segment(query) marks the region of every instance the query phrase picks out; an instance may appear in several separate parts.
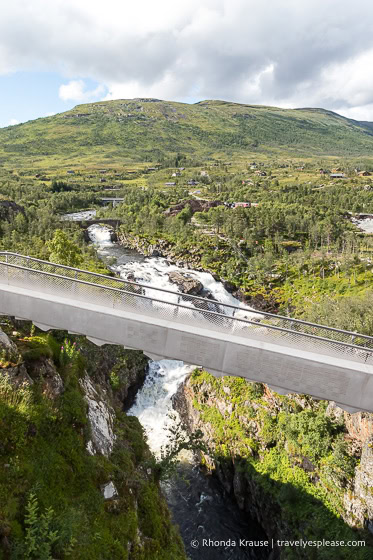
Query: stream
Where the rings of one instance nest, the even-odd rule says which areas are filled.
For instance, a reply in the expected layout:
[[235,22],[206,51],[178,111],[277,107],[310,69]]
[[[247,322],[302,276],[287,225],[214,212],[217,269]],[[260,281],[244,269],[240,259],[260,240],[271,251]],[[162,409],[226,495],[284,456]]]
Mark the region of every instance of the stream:
[[[269,549],[257,547],[239,546],[240,539],[252,541],[267,539],[259,525],[246,514],[239,510],[232,498],[225,494],[219,482],[211,475],[204,474],[199,465],[197,460],[191,452],[183,452],[180,457],[180,465],[176,476],[166,483],[162,483],[162,489],[173,516],[174,522],[179,526],[189,560],[263,560],[269,557]],[[89,236],[100,257],[109,267],[123,278],[133,280],[175,292],[175,300],[179,291],[177,285],[171,282],[168,275],[172,271],[179,271],[200,281],[206,291],[216,300],[234,305],[240,305],[239,301],[226,291],[221,282],[214,280],[211,274],[181,268],[168,263],[164,258],[152,257],[146,258],[135,251],[127,249],[111,241],[110,230],[104,226],[93,225],[88,228]],[[134,404],[126,413],[138,417],[146,432],[149,446],[153,453],[159,457],[162,448],[169,440],[169,429],[179,422],[178,414],[172,408],[172,398],[180,385],[194,367],[177,360],[164,359],[157,361],[150,361],[147,376],[143,386],[139,391]],[[151,296],[155,293],[150,289],[145,288],[145,294]],[[209,540],[209,546],[202,540]],[[174,296],[168,294],[169,300]]]

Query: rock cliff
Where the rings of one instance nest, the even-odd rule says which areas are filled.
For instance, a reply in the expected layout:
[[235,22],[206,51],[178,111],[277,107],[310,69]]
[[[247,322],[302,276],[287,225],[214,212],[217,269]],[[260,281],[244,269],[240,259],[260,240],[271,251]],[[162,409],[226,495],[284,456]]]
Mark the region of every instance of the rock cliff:
[[124,415],[122,401],[131,400],[131,392],[143,382],[147,360],[140,352],[131,352],[112,346],[97,347],[81,337],[73,337],[55,330],[52,334],[37,332],[29,323],[19,323],[3,317],[0,333],[0,560],[33,559],[64,560],[72,557],[77,560],[99,559],[106,560],[154,560],[185,559],[184,547],[177,531],[172,524],[166,503],[160,492],[154,460],[145,441],[142,428],[137,418]]
[[263,385],[229,377],[215,378],[202,370],[196,370],[180,387],[174,398],[174,405],[189,431],[202,430],[204,440],[210,452],[201,457],[203,463],[217,475],[226,492],[233,495],[239,507],[254,517],[273,541],[309,540],[316,539],[353,541],[362,539],[366,546],[352,549],[339,548],[337,557],[335,547],[319,548],[315,557],[310,548],[276,546],[275,550],[276,558],[301,558],[350,559],[353,552],[355,558],[366,559],[373,551],[372,525],[373,515],[372,501],[373,473],[373,415],[367,413],[349,414],[330,403],[316,401],[309,397],[298,395],[280,396]]

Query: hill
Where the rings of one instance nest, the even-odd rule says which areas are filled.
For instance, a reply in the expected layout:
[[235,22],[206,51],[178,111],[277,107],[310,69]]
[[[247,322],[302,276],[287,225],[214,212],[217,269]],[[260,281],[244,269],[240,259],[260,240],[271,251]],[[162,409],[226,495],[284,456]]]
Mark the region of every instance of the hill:
[[0,129],[0,163],[15,167],[56,167],[95,163],[154,162],[179,152],[197,158],[228,157],[255,153],[270,154],[289,154],[293,156],[370,156],[373,152],[373,124],[349,119],[327,110],[310,108],[298,109],[284,109],[211,100],[190,104],[138,98],[131,100],[116,100],[79,105],[67,112],[6,128]]

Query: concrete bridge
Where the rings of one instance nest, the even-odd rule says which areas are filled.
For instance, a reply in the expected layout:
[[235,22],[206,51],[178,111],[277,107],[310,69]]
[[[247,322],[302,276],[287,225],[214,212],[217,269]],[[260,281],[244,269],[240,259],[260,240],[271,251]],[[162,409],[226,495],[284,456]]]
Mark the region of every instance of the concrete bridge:
[[202,366],[216,376],[231,375],[265,383],[282,394],[292,392],[309,394],[316,398],[332,400],[348,411],[364,410],[373,412],[373,337],[262,312],[257,312],[195,296],[191,296],[47,262],[13,253],[1,252],[0,257],[0,313],[31,321],[42,330],[61,329],[85,336],[98,345],[109,343],[141,350],[152,359],[171,358]]
[[99,200],[105,204],[112,204],[113,208],[114,207],[118,204],[124,201],[124,198],[108,197],[100,197]]
[[122,221],[118,219],[90,219],[88,220],[74,220],[73,224],[78,224],[80,227],[85,228],[89,227],[90,225],[99,224],[107,225],[112,227],[116,229],[121,225]]

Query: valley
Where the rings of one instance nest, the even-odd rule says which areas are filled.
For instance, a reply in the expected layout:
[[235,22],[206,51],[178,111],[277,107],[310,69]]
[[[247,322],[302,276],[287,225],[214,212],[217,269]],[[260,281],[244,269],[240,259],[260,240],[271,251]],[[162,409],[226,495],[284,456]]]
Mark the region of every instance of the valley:
[[[169,270],[191,276],[192,290],[203,290],[219,301],[233,301],[267,311],[373,336],[373,240],[370,221],[373,214],[373,139],[371,126],[319,109],[289,110],[208,100],[192,105],[148,99],[133,99],[80,105],[68,112],[0,130],[0,249],[109,275],[113,274],[182,292],[185,286],[170,281]],[[216,378],[192,365],[148,361],[141,352],[93,346],[81,337],[57,331],[47,336],[34,327],[5,316],[1,364],[5,380],[2,395],[17,394],[20,379],[26,383],[26,396],[19,397],[12,413],[8,401],[0,400],[0,465],[0,560],[22,558],[30,531],[24,518],[36,494],[41,512],[53,507],[59,539],[50,545],[55,558],[89,558],[141,560],[191,558],[243,558],[348,560],[352,549],[324,547],[316,551],[279,545],[270,550],[232,551],[192,550],[189,542],[205,533],[218,540],[208,516],[232,539],[245,534],[245,524],[253,524],[254,534],[276,540],[308,539],[363,540],[367,546],[353,546],[354,558],[369,559],[373,544],[372,413],[349,414],[328,401],[319,401],[307,395],[279,395],[264,385],[233,377]],[[110,410],[116,441],[112,455],[86,452],[91,429],[86,404],[95,400]],[[174,447],[192,441],[196,429],[200,435],[175,469],[190,482],[166,474]],[[63,500],[61,484],[55,497],[48,489],[59,469],[73,481]],[[61,431],[49,471],[40,462],[41,449],[54,447],[60,421]],[[173,436],[165,435],[162,429],[173,408],[178,416]],[[103,501],[100,487],[112,481],[119,495]],[[224,501],[238,529],[222,524]],[[47,386],[59,376],[64,389],[51,395]],[[53,427],[51,440],[39,412],[42,408]],[[183,545],[166,506],[165,497],[181,530]],[[83,363],[71,348],[75,342],[87,361]],[[85,476],[89,485],[85,495],[79,486]],[[86,518],[93,532],[82,530]],[[87,378],[95,385],[89,390]]]

